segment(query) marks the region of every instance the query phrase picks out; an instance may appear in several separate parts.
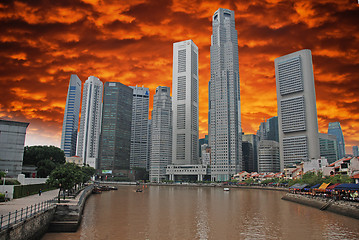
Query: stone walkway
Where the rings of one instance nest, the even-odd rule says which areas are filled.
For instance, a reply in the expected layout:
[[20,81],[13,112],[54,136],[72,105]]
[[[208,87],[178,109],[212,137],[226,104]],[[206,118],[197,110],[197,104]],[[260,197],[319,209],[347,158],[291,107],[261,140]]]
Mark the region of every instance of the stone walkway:
[[40,203],[44,201],[52,199],[58,196],[58,194],[59,190],[57,188],[56,190],[46,191],[48,192],[43,192],[40,197],[38,194],[16,199],[12,199],[11,201],[5,202],[1,202],[0,205],[0,215],[5,215],[16,210],[21,210],[21,208],[25,208],[32,205]]

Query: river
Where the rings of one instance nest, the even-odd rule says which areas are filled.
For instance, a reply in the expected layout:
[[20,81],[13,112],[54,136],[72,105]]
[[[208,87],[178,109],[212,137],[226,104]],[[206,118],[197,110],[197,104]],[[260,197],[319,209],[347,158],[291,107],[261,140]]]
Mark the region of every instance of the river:
[[216,187],[158,186],[149,186],[141,193],[135,193],[136,186],[119,186],[118,190],[90,196],[86,203],[81,224],[77,233],[48,233],[41,239],[48,240],[81,239],[85,240],[90,239],[100,240],[105,239],[221,239],[359,239],[359,220],[316,209],[280,199],[286,192],[251,189],[232,189],[228,192],[224,192],[222,188]]

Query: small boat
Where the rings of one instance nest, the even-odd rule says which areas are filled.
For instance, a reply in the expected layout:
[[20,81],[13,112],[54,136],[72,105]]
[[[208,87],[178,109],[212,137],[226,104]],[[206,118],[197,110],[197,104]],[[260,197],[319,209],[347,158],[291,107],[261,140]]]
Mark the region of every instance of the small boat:
[[112,186],[108,188],[110,188],[110,190],[118,190],[118,188],[113,186]]
[[230,191],[230,189],[228,188],[223,188],[224,191]]
[[92,191],[93,194],[101,194],[102,192],[100,188],[95,187]]
[[136,189],[136,192],[142,192],[142,189]]

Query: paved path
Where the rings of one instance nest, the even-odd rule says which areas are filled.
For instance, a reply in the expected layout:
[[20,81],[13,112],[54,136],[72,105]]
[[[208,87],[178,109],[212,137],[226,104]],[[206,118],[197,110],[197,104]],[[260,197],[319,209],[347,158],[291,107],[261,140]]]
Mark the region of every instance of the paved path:
[[21,208],[25,208],[32,205],[48,200],[52,199],[58,196],[58,194],[59,190],[57,188],[56,190],[46,191],[48,192],[43,192],[40,197],[38,194],[37,194],[17,199],[12,199],[11,201],[5,202],[0,203],[0,215],[4,215],[10,213],[8,212],[13,212],[16,210],[21,210]]

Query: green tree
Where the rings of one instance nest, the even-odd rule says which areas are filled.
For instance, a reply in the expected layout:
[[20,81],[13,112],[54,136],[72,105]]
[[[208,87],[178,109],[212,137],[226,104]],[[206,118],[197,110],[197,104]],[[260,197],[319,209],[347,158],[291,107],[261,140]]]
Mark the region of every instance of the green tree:
[[83,181],[81,182],[85,183],[88,182],[95,173],[96,171],[93,167],[87,166],[83,166],[81,169],[81,170],[83,174]]
[[47,181],[48,184],[55,187],[59,187],[65,190],[69,190],[73,189],[76,184],[79,184],[83,182],[83,172],[82,172],[80,167],[73,163],[67,163],[63,165],[58,165],[51,173],[48,180]]
[[45,178],[50,175],[51,172],[56,168],[57,164],[52,161],[48,159],[44,160],[42,160],[37,163],[37,175],[42,178]]
[[40,161],[49,159],[55,163],[59,164],[63,164],[66,162],[65,159],[65,155],[63,151],[59,148],[54,146],[26,146],[24,149],[24,153],[23,164],[26,165],[33,165],[37,166],[37,163]]
[[324,182],[329,183],[335,184],[338,183],[353,183],[354,181],[355,180],[351,178],[347,175],[337,174],[338,175],[330,176],[326,177]]
[[39,177],[46,177],[55,169],[57,165],[64,164],[65,162],[65,157],[64,153],[60,148],[53,146],[26,146],[24,149],[24,156],[23,165],[35,165],[37,168],[37,173]]

